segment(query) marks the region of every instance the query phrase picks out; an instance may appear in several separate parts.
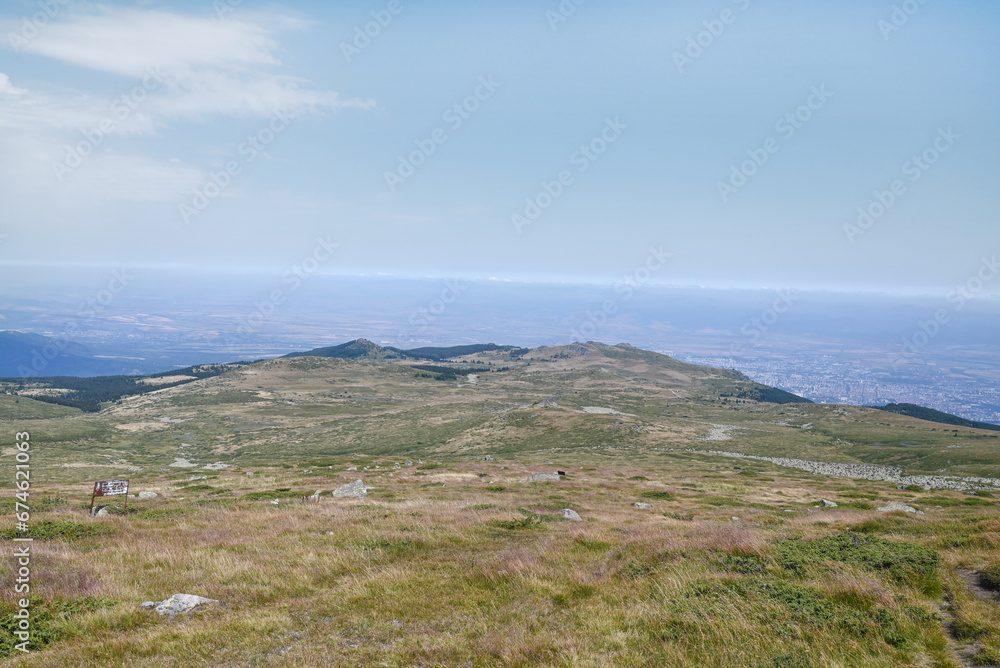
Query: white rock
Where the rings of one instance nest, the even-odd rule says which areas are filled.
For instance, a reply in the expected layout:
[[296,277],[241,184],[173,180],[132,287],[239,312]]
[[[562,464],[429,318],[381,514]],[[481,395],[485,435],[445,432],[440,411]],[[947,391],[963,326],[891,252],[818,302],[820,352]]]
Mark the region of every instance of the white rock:
[[648,509],[652,507],[653,506],[649,503],[643,502],[636,502],[633,504],[635,508],[640,509]]
[[270,503],[274,505],[279,505],[280,503],[281,502],[277,499],[275,499],[270,502]]
[[566,519],[577,522],[581,522],[582,519],[577,512],[571,509],[567,508],[562,510],[562,516]]
[[532,473],[526,480],[521,481],[524,482],[553,481],[558,481],[561,479],[559,475],[555,473]]
[[140,604],[141,608],[154,610],[161,615],[166,614],[170,616],[188,612],[202,605],[209,604],[221,604],[221,601],[216,600],[194,595],[186,594],[175,594],[161,601],[147,601]]
[[838,503],[825,499],[821,499],[820,503],[822,507],[830,508],[834,508],[838,507]]
[[899,502],[891,502],[885,506],[877,508],[876,510],[882,512],[894,512],[899,511],[918,514],[925,514],[910,506],[907,504]]
[[159,496],[156,492],[151,491],[147,490],[143,490],[138,493],[138,498],[155,498]]
[[362,498],[366,496],[368,488],[362,480],[359,479],[353,482],[343,485],[332,492],[331,496],[339,498]]

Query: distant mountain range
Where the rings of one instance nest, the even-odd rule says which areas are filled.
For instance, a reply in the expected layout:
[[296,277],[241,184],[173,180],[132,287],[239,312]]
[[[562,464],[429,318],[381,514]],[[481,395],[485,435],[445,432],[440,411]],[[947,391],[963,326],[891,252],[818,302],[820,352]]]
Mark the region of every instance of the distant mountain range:
[[84,346],[76,343],[35,334],[12,331],[0,331],[0,377],[89,376],[125,374],[136,374],[149,369],[138,369],[134,361],[99,357]]
[[492,343],[465,345],[446,347],[425,347],[407,350],[391,347],[381,346],[367,339],[359,339],[335,346],[317,348],[309,351],[292,353],[282,356],[286,358],[310,356],[330,358],[383,360],[388,359],[422,359],[439,361],[456,357],[484,352],[503,351],[515,352],[519,350],[528,350],[512,346],[500,346]]
[[[39,335],[0,330],[0,380],[14,381],[30,377],[39,388],[66,390],[57,396],[34,396],[39,400],[95,411],[107,403],[129,396],[218,375],[252,362],[235,362],[231,364],[209,364],[146,375],[120,360],[97,358],[84,346]],[[532,349],[491,343],[440,347],[427,347],[405,350],[389,346],[382,346],[363,338],[346,343],[286,354],[283,358],[312,357],[379,361],[398,360],[402,362],[424,360],[443,362],[481,353],[500,353],[511,360],[549,350],[558,359],[595,352],[608,357],[639,357],[657,365],[679,365],[686,368],[699,368],[675,360],[667,356],[622,344],[618,346],[590,343],[578,343],[560,347]],[[807,399],[780,389],[754,382],[739,372],[727,370],[732,382],[717,390],[719,398],[742,399],[775,403],[812,403]],[[999,425],[973,421],[940,411],[912,404],[890,404],[879,409],[938,423],[1000,431]],[[416,369],[450,376],[450,372],[462,374],[470,370],[462,367],[449,368],[423,365],[409,365]],[[169,383],[147,381],[169,376]]]

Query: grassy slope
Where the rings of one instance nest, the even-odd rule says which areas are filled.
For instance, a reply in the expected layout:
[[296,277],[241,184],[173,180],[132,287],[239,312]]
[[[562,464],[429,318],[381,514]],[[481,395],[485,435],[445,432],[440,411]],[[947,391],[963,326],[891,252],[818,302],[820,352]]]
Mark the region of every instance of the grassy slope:
[[[954,649],[967,648],[984,662],[1000,656],[1000,615],[995,604],[973,598],[956,569],[980,570],[1000,559],[996,500],[953,493],[916,494],[875,482],[822,478],[761,463],[662,451],[666,447],[725,449],[826,460],[895,462],[916,470],[997,474],[997,441],[988,432],[934,424],[869,409],[798,404],[781,406],[719,397],[738,377],[633,350],[567,347],[534,351],[520,359],[486,352],[458,362],[492,361],[510,372],[480,374],[476,384],[421,379],[401,362],[301,358],[260,363],[235,373],[137,397],[94,416],[16,418],[17,429],[32,432],[33,523],[68,521],[111,529],[108,536],[75,535],[35,542],[38,594],[65,612],[39,619],[54,642],[17,665],[163,665],[167,660],[218,665],[478,665],[959,666]],[[930,574],[892,573],[853,562],[822,560],[792,568],[783,539],[839,536],[848,530],[931,548],[944,562]],[[122,474],[132,477],[133,488],[160,491],[158,499],[131,501],[129,517],[86,518],[90,480]],[[210,596],[229,604],[171,622],[136,608],[138,602],[180,592]],[[286,497],[333,488],[358,477],[375,488],[368,499],[291,504]],[[886,516],[871,509],[892,499],[912,503],[928,512],[922,516]],[[175,457],[234,465],[222,473],[168,468]],[[530,471],[568,470],[560,483],[521,484]],[[701,442],[713,423],[739,427],[728,442]],[[569,506],[585,517],[583,524],[563,521],[558,511]],[[587,405],[612,408],[634,416],[587,414]],[[821,497],[841,503],[833,510],[814,508]],[[649,511],[631,506],[640,499],[654,504]],[[394,469],[408,458],[426,464]],[[268,494],[286,499],[276,507],[266,501]],[[37,506],[41,495],[64,499]]]

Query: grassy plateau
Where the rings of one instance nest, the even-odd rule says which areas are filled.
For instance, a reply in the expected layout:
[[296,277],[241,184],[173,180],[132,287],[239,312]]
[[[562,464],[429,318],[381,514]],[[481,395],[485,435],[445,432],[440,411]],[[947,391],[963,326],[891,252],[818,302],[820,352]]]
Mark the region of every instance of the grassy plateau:
[[[748,666],[755,667],[898,666],[954,667],[1000,665],[1000,492],[899,489],[893,483],[821,476],[764,462],[706,454],[708,449],[832,462],[894,465],[911,474],[1000,477],[1000,440],[993,432],[856,407],[758,401],[757,397],[784,400],[731,371],[693,366],[628,346],[576,345],[528,351],[492,350],[434,363],[463,373],[415,368],[407,360],[298,357],[251,364],[220,375],[123,399],[92,414],[15,395],[0,396],[7,479],[1,505],[14,517],[14,434],[31,433],[30,532],[1,526],[0,666]],[[32,536],[32,652],[14,651],[14,537]],[[132,491],[156,491],[156,498],[108,498],[111,516],[88,516],[93,480],[129,477]],[[179,592],[222,601],[170,619],[138,606]],[[327,492],[360,478],[371,488],[365,498],[331,498]],[[877,511],[891,500],[907,503],[920,513]],[[532,473],[556,473],[560,479],[525,482]],[[319,502],[302,501],[320,489]]]

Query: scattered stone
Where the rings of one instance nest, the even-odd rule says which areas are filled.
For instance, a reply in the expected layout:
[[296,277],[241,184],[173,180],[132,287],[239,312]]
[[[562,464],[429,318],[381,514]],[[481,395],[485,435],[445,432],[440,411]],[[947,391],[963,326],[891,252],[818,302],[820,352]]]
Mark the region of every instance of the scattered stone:
[[175,594],[161,601],[146,601],[140,604],[140,608],[145,609],[153,610],[159,614],[172,616],[192,611],[202,605],[209,604],[215,604],[224,605],[221,601],[194,595],[186,594]]
[[546,408],[551,407],[558,407],[559,405],[555,399],[551,398],[547,398],[542,400],[538,403],[538,407]]
[[318,500],[322,493],[322,491],[321,490],[317,490],[308,498],[316,499]]
[[486,455],[483,459],[483,461],[494,461],[494,458],[490,455]]
[[652,506],[652,504],[645,502],[636,502],[633,504],[635,508],[640,509],[650,509]]
[[277,499],[275,499],[270,502],[273,505],[279,505],[280,503],[281,502]]
[[216,463],[209,464],[200,468],[207,470],[223,470],[231,467],[231,465],[221,462],[214,462]]
[[739,521],[740,518],[735,516],[732,516],[731,519],[733,521]]
[[311,473],[312,471],[311,469],[307,469],[302,472],[305,474]]
[[351,466],[346,469],[348,471],[357,471],[359,467],[355,466]]
[[172,463],[168,465],[169,467],[186,468],[193,468],[198,465],[188,460],[183,458],[177,457]]
[[407,467],[412,467],[414,464],[412,460],[406,460],[405,465]]
[[525,480],[521,482],[525,482],[552,481],[558,481],[562,478],[556,473],[533,473]]
[[247,471],[249,472],[246,472],[246,476],[253,476],[255,473],[251,471]]
[[901,502],[890,502],[888,505],[875,509],[880,512],[893,512],[900,511],[909,513],[924,514],[913,507]]
[[578,513],[571,509],[567,508],[562,510],[562,516],[566,519],[577,522],[581,522],[582,520]]
[[196,475],[188,478],[188,482],[207,479],[207,476],[202,476]]
[[100,517],[108,516],[111,514],[109,506],[95,506],[93,512],[93,516]]
[[155,498],[160,495],[155,492],[147,490],[143,490],[138,493],[138,498]]
[[368,488],[360,478],[354,482],[343,485],[332,492],[331,496],[338,498],[364,498],[367,494]]
[[685,452],[693,452],[760,461],[765,461],[782,466],[803,470],[814,474],[889,482],[900,485],[899,489],[905,489],[910,485],[919,485],[926,490],[937,489],[946,489],[958,491],[975,490],[1000,489],[1000,478],[960,477],[929,475],[905,475],[900,467],[866,464],[829,463],[798,459],[752,455],[726,451],[708,450],[681,450]]
[[838,507],[838,503],[825,499],[821,499],[820,503],[822,507],[829,508],[834,508]]

